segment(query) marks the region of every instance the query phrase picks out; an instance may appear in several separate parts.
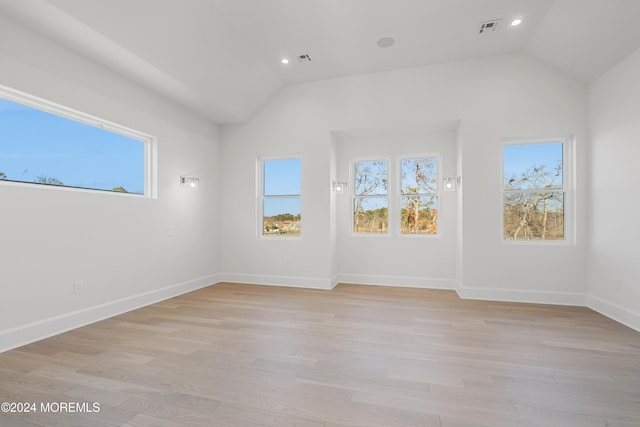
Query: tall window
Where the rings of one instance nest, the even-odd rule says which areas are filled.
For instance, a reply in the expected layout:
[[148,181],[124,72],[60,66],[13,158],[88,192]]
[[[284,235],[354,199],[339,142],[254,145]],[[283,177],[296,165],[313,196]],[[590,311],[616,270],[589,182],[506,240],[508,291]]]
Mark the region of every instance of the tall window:
[[301,159],[297,158],[262,160],[262,186],[261,196],[263,236],[301,236]]
[[422,157],[401,159],[400,163],[401,179],[400,204],[400,229],[402,234],[438,234],[438,197],[437,193],[438,171],[438,157]]
[[566,239],[566,212],[569,181],[566,173],[568,146],[569,142],[565,140],[540,142],[503,146],[503,239],[508,240],[521,240],[560,241]]
[[0,180],[43,185],[150,195],[151,187],[150,161],[152,138],[148,136],[24,94],[0,87]]
[[354,162],[353,167],[354,178],[353,185],[353,231],[356,233],[388,233],[388,160],[370,160],[368,161],[360,161]]

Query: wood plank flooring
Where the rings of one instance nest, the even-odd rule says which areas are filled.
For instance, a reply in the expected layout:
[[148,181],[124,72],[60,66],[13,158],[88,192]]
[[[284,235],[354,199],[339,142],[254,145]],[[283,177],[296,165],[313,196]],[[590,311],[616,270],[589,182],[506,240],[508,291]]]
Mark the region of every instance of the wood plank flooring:
[[341,285],[330,291],[229,284],[219,284],[0,354],[0,402],[98,402],[99,412],[0,413],[0,427],[73,427],[77,426],[176,427],[192,426],[377,427],[410,426],[441,427],[625,427],[640,426],[640,334],[586,308],[460,300],[453,291]]

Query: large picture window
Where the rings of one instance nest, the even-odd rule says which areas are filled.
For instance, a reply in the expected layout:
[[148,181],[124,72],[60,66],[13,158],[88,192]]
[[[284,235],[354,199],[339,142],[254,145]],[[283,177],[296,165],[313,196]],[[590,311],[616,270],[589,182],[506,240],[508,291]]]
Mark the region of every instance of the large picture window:
[[353,233],[371,233],[384,234],[388,233],[388,209],[389,205],[388,196],[388,160],[368,160],[353,162]]
[[568,193],[570,182],[567,172],[569,148],[567,139],[504,145],[503,152],[503,240],[520,241],[563,241],[567,239],[567,221]]
[[144,195],[151,195],[150,169],[151,137],[39,99],[4,88],[0,88],[0,180],[49,186],[75,188]]
[[262,161],[261,211],[263,236],[300,236],[302,223],[301,204],[301,158],[287,158],[285,159],[266,159]]
[[401,159],[400,164],[401,179],[400,202],[400,230],[402,234],[438,234],[438,197],[437,193],[438,171],[438,157],[419,157],[413,158]]

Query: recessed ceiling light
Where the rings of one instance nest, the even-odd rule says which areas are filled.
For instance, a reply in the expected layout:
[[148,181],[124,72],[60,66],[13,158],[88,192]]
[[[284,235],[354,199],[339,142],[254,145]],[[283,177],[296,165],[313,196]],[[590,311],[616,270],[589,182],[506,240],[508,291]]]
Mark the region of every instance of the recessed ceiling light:
[[384,38],[380,38],[377,42],[377,45],[382,48],[386,48],[392,46],[395,42],[394,38],[392,37],[382,37]]
[[516,19],[511,22],[511,26],[517,26],[521,24],[522,22],[522,20],[520,19]]
[[281,59],[281,63],[284,64],[288,64],[289,62],[290,61],[286,58],[282,58],[284,59]]

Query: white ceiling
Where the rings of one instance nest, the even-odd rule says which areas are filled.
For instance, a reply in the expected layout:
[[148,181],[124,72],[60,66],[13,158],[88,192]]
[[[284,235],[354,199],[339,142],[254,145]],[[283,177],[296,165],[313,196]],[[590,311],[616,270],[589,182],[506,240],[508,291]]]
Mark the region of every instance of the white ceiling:
[[[221,124],[247,121],[285,84],[424,65],[491,55],[520,52],[533,56],[588,84],[640,46],[640,0],[0,0],[1,13],[176,102]],[[503,19],[497,31],[478,35],[479,23],[495,19]],[[394,37],[395,45],[385,49],[377,47],[376,40],[386,36]],[[300,54],[310,54],[312,62],[300,63],[295,57]],[[508,24],[517,17],[524,20],[520,26],[512,27]],[[282,56],[290,59],[288,66],[280,63]]]

